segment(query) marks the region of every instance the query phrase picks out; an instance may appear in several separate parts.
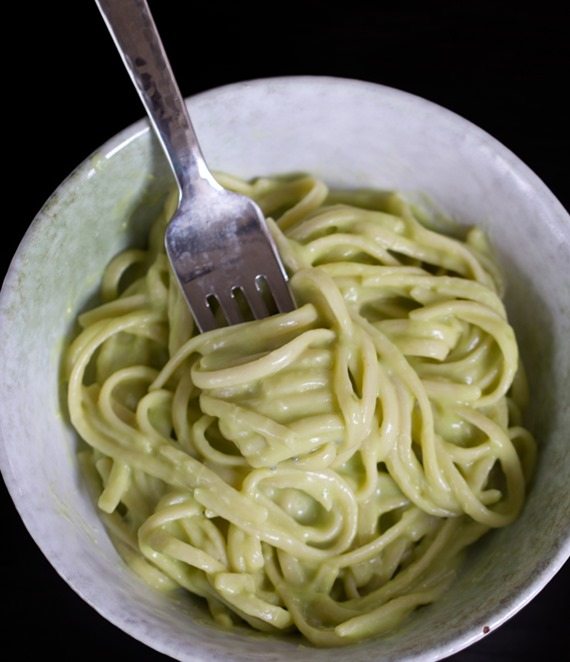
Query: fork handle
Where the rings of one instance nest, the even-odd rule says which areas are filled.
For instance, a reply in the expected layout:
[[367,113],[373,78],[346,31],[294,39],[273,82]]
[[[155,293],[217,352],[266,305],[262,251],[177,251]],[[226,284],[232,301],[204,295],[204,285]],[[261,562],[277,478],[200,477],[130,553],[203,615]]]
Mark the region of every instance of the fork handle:
[[219,189],[205,162],[184,101],[177,84],[146,0],[95,0],[144,105],[150,120],[162,145],[177,181],[182,199],[202,182]]

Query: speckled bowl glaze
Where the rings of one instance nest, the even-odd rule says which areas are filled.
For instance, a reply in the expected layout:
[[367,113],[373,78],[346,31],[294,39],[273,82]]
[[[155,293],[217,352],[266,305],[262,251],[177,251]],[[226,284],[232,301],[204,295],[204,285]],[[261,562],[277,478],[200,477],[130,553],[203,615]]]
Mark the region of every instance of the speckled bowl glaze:
[[[298,77],[244,82],[206,92],[189,100],[192,116],[210,166],[244,176],[306,170],[334,185],[377,187],[423,193],[462,223],[483,225],[494,243],[508,279],[508,309],[521,346],[532,389],[531,425],[540,443],[540,461],[524,513],[512,526],[492,533],[471,551],[453,588],[438,602],[415,613],[400,629],[389,636],[344,648],[341,658],[350,662],[371,660],[436,660],[459,650],[496,627],[527,603],[558,570],[570,553],[569,431],[570,427],[570,218],[551,192],[517,157],[483,131],[447,110],[415,96],[374,84],[333,78]],[[113,138],[87,160],[58,188],[34,221],[15,256],[1,293],[0,360],[0,462],[5,481],[28,529],[51,563],[79,595],[110,621],[149,646],[181,660],[272,661],[294,659],[314,662],[329,660],[332,652],[300,644],[300,639],[275,639],[241,630],[223,631],[213,625],[200,605],[189,599],[169,599],[148,588],[118,559],[84,487],[75,459],[76,437],[68,425],[61,385],[61,353],[75,316],[93,296],[103,268],[112,256],[129,244],[141,242],[171,180],[163,157],[145,122],[139,122]]]

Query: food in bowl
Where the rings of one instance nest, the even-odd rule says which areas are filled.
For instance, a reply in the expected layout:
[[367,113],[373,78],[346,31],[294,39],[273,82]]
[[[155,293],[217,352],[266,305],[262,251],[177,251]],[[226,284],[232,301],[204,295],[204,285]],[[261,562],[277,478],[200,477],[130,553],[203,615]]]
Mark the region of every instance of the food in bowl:
[[412,611],[439,598],[453,580],[463,550],[490,529],[510,524],[520,512],[535,460],[535,441],[520,422],[526,389],[515,337],[504,313],[501,276],[483,232],[472,228],[464,238],[452,238],[430,227],[438,224],[393,192],[330,190],[314,177],[259,178],[250,182],[220,175],[223,185],[254,197],[268,216],[299,307],[290,313],[198,335],[163,251],[164,228],[173,211],[174,197],[151,230],[147,250],[130,249],[113,259],[102,276],[100,305],[79,316],[81,330],[67,351],[68,405],[72,423],[87,444],[80,452],[81,463],[95,490],[106,526],[125,561],[152,586],[166,590],[182,587],[205,599],[215,621],[224,626],[242,622],[271,633],[298,630],[316,646],[343,645],[392,630]]

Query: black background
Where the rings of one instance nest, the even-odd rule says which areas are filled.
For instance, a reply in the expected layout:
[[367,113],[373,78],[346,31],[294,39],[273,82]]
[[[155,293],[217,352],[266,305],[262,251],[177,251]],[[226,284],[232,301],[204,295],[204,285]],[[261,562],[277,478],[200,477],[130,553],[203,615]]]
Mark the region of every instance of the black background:
[[[568,166],[569,151],[567,90],[570,65],[568,9],[555,9],[549,2],[524,3],[471,1],[385,3],[350,0],[345,2],[229,3],[154,0],[150,3],[184,95],[189,95],[230,82],[268,76],[300,74],[321,74],[357,78],[390,85],[425,97],[451,109],[487,130],[524,160],[569,209]],[[32,218],[62,179],[105,140],[143,115],[143,111],[93,2],[21,3],[4,22],[5,38],[13,30],[19,47],[12,57],[16,79],[7,84],[9,120],[5,126],[5,147],[18,135],[17,148],[6,150],[18,182],[28,188],[6,220],[2,251],[3,272]],[[59,578],[28,535],[1,484],[2,543],[0,549],[0,571],[4,617],[1,647],[9,660],[32,660],[36,646],[61,660],[152,660],[167,659],[116,629],[89,607]],[[570,568],[568,564],[536,599],[505,625],[453,659],[466,660],[566,659],[570,651],[568,629]],[[7,201],[17,190],[3,192]]]

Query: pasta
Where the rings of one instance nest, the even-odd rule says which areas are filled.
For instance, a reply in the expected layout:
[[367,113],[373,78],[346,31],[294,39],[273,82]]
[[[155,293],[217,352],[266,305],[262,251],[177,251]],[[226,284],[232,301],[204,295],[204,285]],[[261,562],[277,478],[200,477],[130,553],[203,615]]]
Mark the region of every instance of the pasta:
[[535,460],[535,442],[520,420],[527,392],[515,337],[502,305],[502,280],[483,232],[474,228],[461,240],[433,230],[434,222],[394,193],[331,190],[310,175],[259,179],[249,183],[221,174],[220,182],[259,201],[289,272],[298,307],[294,312],[198,335],[163,251],[163,234],[175,198],[152,227],[147,250],[130,249],[113,259],[102,276],[100,305],[79,316],[80,331],[66,352],[70,420],[85,443],[78,457],[96,492],[103,519],[121,556],[148,584],[166,591],[182,587],[205,600],[214,620],[222,626],[244,623],[266,632],[299,631],[316,646],[339,646],[392,630],[417,607],[433,602],[452,582],[464,549],[492,528],[508,525],[520,512]]

